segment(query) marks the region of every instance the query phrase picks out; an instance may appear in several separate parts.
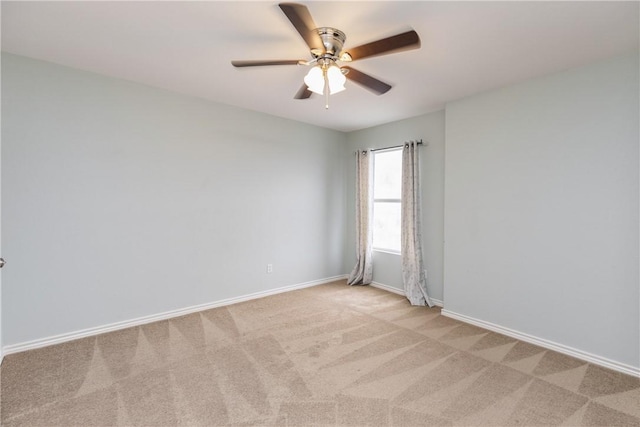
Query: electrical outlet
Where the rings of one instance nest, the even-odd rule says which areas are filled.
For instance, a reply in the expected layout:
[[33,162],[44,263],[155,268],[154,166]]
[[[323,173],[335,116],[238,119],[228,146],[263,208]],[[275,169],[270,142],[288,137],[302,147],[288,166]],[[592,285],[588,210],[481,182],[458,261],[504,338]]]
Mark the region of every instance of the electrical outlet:
[[272,273],[273,271],[273,265],[271,264],[267,264],[267,273]]

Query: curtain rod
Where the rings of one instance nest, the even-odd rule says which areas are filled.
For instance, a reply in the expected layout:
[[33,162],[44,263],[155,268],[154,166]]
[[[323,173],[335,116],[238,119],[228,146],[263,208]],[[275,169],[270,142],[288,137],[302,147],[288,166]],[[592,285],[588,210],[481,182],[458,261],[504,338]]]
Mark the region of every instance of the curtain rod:
[[401,145],[394,146],[382,148],[372,149],[368,151],[375,151],[386,150],[396,148],[404,147],[404,145],[410,142],[415,142],[419,145],[423,145],[423,142],[421,138],[419,141],[408,141]]

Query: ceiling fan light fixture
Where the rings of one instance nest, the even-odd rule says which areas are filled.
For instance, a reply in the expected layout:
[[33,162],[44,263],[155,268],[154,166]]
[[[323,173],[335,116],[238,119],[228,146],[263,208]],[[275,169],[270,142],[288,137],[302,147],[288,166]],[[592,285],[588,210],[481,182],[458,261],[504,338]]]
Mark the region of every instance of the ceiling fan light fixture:
[[329,62],[328,61],[312,67],[304,78],[304,81],[310,91],[322,95],[324,94],[325,86],[328,86],[329,94],[334,94],[345,90],[345,86],[346,78],[341,69],[333,61]]

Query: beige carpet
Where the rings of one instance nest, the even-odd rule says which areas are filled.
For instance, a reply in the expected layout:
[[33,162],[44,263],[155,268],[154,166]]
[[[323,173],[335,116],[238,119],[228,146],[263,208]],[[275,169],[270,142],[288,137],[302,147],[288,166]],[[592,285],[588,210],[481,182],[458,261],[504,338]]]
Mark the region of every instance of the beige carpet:
[[1,369],[1,421],[5,426],[216,425],[271,425],[294,426],[325,425],[393,425],[406,426],[439,425],[488,426],[537,425],[640,426],[640,380],[441,316],[438,308],[411,307],[403,297],[369,287],[349,287],[342,281],[243,303],[41,349],[7,356]]

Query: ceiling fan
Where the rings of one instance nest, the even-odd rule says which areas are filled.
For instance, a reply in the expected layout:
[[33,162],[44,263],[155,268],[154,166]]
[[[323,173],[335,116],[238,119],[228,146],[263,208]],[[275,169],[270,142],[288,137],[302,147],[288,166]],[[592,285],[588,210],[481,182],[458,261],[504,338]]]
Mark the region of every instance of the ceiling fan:
[[343,90],[346,78],[363,86],[378,95],[382,95],[391,89],[390,85],[371,76],[348,66],[338,66],[338,62],[349,62],[366,58],[412,49],[420,48],[420,40],[418,34],[412,30],[349,49],[343,51],[343,46],[346,40],[345,33],[337,29],[329,27],[316,27],[309,11],[305,5],[293,3],[279,3],[280,8],[298,32],[309,47],[312,60],[232,60],[232,65],[236,67],[245,67],[283,65],[303,65],[312,67],[304,79],[304,83],[294,97],[296,99],[307,99],[314,93],[327,96],[325,105],[328,109],[328,96]]

